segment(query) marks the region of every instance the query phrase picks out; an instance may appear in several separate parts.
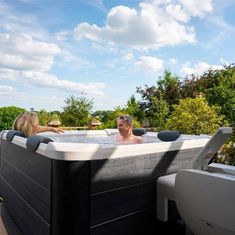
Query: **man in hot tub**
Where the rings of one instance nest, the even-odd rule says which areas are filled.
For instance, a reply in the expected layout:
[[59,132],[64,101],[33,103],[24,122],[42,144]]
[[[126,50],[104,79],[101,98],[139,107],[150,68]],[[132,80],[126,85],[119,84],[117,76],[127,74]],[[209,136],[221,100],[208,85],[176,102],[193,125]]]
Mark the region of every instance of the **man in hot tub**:
[[116,119],[117,123],[117,128],[119,132],[116,137],[116,142],[120,143],[121,144],[138,144],[142,143],[142,137],[140,136],[136,136],[132,133],[133,125],[133,118],[128,115],[121,115]]

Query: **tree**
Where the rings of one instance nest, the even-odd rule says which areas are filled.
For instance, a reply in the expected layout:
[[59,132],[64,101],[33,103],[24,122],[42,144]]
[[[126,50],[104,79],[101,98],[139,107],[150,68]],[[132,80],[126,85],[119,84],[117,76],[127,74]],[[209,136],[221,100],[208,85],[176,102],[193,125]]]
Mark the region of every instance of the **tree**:
[[227,120],[229,121],[230,125],[234,126],[235,114],[235,64],[230,64],[232,65],[226,66],[222,69],[213,70],[211,69],[205,72],[200,76],[192,75],[191,79],[188,78],[183,81],[181,85],[181,96],[185,98],[191,97],[191,98],[196,96],[201,92],[208,102],[210,106],[216,105],[221,107],[220,114],[224,115]]
[[7,130],[12,128],[12,125],[16,117],[21,113],[27,111],[24,109],[19,107],[13,106],[9,106],[5,107],[1,107],[0,110],[0,131],[3,130]]
[[188,98],[184,99],[181,99],[178,105],[173,106],[174,110],[167,121],[166,126],[169,129],[173,130],[177,130],[185,134],[194,134],[198,135],[203,133],[204,134],[213,134],[218,128],[224,124],[227,124],[222,115],[218,115],[219,108],[214,106],[210,107],[205,99],[206,98]]
[[164,127],[166,120],[173,109],[171,105],[178,104],[178,103],[181,96],[180,91],[180,81],[178,76],[174,75],[167,69],[164,73],[163,77],[159,77],[156,83],[156,87],[154,86],[148,87],[146,84],[144,88],[137,87],[137,91],[141,96],[141,100],[139,103],[139,107],[145,117],[149,122],[152,127],[156,127],[159,129],[165,128]]
[[197,76],[192,75],[191,77],[187,77],[181,82],[180,89],[181,98],[195,98],[200,92],[201,91],[200,86],[199,80]]
[[113,110],[112,113],[111,112],[106,122],[103,123],[100,128],[104,129],[109,128],[116,128],[116,121],[117,117],[124,114],[129,114],[126,111],[126,109],[119,106],[118,106],[114,108],[114,112]]
[[164,100],[162,92],[160,90],[153,86],[151,87],[145,86],[144,90],[143,88],[137,87],[137,92],[141,94],[142,99],[139,103],[140,108],[144,114],[144,116],[148,121],[151,127],[155,127],[159,129],[160,129],[164,128],[166,120],[168,116],[169,112],[169,107],[168,103]]
[[141,101],[139,102],[141,110],[143,110],[144,113],[152,108],[152,97],[155,97],[160,98],[160,93],[155,86],[152,86],[150,87],[146,85],[145,86],[144,88],[138,87],[136,88],[136,92],[140,94],[141,96]]
[[130,99],[127,102],[126,112],[131,116],[137,121],[140,123],[143,122],[144,118],[144,112],[141,110],[140,103],[136,101],[135,97],[134,96],[133,94]]
[[65,101],[66,105],[63,109],[63,114],[62,112],[61,117],[62,123],[66,126],[85,126],[88,124],[89,120],[89,116],[91,113],[91,112],[93,105],[93,100],[86,97],[82,95],[83,96],[78,97],[72,96],[68,97]]
[[235,115],[234,117],[235,105],[235,65],[233,64],[229,66],[225,66],[224,69],[220,70],[214,70],[213,72],[209,73],[205,73],[202,79],[210,79],[212,84],[211,86],[205,87],[204,93],[207,100],[210,105],[219,105],[221,108],[220,113],[224,115],[231,125],[234,123]]
[[235,167],[235,149],[233,145],[234,145],[235,141],[235,134],[233,134],[229,139],[222,147],[218,152],[216,158],[215,157],[215,162],[221,163],[223,164],[234,165]]
[[106,123],[107,121],[112,119],[113,117],[113,112],[115,111],[109,110],[98,110],[93,113],[92,114],[93,118],[94,117],[98,116],[99,118],[102,123]]
[[178,76],[174,75],[168,70],[167,69],[164,73],[164,74],[163,78],[159,77],[159,79],[157,83],[157,89],[161,92],[162,96],[162,97],[169,105],[170,111],[172,108],[170,107],[174,104],[178,104],[180,97],[181,97],[180,92],[180,81]]
[[152,107],[151,109],[147,111],[147,116],[151,127],[155,127],[158,130],[164,129],[165,128],[165,124],[168,117],[169,111],[169,106],[167,102],[161,97],[158,99],[157,97],[153,97],[151,98],[152,102]]
[[56,113],[51,113],[49,117],[49,121],[55,121],[60,122],[60,118],[58,114]]
[[40,110],[38,113],[39,121],[40,125],[45,126],[46,126],[49,120],[49,116],[48,112],[44,109]]

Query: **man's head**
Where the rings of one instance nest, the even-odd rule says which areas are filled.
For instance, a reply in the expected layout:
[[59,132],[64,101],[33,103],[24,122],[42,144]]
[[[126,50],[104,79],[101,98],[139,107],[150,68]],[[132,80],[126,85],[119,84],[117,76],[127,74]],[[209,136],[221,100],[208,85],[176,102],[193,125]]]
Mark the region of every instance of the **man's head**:
[[133,119],[128,115],[120,115],[117,119],[117,128],[119,131],[120,135],[125,135],[129,133],[132,133],[133,123]]

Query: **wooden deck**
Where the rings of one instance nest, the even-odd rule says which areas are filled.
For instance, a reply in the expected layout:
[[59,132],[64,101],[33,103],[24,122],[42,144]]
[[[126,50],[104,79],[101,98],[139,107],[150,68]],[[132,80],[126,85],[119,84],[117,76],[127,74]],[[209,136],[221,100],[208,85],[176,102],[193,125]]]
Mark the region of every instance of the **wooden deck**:
[[3,235],[8,235],[8,233],[7,232],[4,224],[1,217],[0,218],[0,234]]
[[0,196],[0,235],[8,235],[8,233],[7,232],[4,224],[1,217],[1,208],[2,210],[1,206],[2,202],[2,198]]
[[2,203],[0,201],[0,235],[23,235],[19,230],[19,229],[14,222],[6,209],[4,208]]

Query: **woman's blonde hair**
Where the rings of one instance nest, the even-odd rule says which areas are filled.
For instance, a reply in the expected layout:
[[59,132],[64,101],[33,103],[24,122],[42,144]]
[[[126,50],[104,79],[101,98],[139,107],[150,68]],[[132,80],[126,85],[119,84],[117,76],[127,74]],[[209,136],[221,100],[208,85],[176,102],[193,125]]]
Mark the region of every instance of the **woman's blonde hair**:
[[13,123],[12,128],[14,130],[19,130],[20,122],[21,124],[21,119],[24,114],[24,112],[23,112],[19,114],[15,119]]
[[37,113],[33,112],[25,112],[21,114],[15,119],[15,120],[13,124],[13,129],[16,130],[22,131],[26,136],[31,136],[36,134],[35,127],[38,123],[38,117]]

